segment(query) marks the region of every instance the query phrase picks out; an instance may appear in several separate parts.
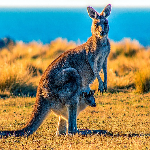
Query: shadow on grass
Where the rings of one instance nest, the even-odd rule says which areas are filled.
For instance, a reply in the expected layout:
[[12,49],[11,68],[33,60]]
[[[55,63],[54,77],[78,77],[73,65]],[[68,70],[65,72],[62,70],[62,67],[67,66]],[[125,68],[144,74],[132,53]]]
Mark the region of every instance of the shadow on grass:
[[33,84],[25,85],[27,84],[21,85],[18,84],[17,86],[15,85],[14,87],[14,85],[10,87],[4,91],[1,90],[0,94],[0,98],[3,99],[8,98],[13,96],[17,96],[30,97],[35,97],[36,95],[37,89],[38,88],[32,85]]
[[105,130],[93,130],[83,129],[79,129],[77,132],[78,134],[83,136],[92,135],[96,135],[94,134],[107,136],[116,137],[138,137],[143,136],[150,137],[150,134],[138,134],[134,133],[130,134],[131,133],[127,134],[124,134],[120,133],[114,134],[113,132],[109,132]]
[[10,96],[11,95],[7,94],[0,93],[0,98],[4,99],[5,98],[9,98]]
[[17,96],[27,96],[31,97],[29,96],[34,97],[36,96],[37,88],[31,84],[27,85],[23,85],[11,88],[10,91],[11,94],[12,92],[12,95]]
[[111,94],[116,93],[122,92],[127,93],[133,90],[134,88],[135,90],[135,84],[131,83],[133,84],[129,84],[128,86],[119,86],[109,87],[108,89],[108,93],[113,93]]

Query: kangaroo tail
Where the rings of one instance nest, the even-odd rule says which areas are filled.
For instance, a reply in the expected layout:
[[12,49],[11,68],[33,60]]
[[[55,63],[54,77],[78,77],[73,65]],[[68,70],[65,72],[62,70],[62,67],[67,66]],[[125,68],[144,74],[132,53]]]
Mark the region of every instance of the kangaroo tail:
[[40,88],[38,88],[37,93],[36,99],[36,103],[34,107],[34,111],[33,112],[31,118],[27,124],[20,130],[12,131],[0,131],[0,135],[1,139],[3,137],[13,136],[12,135],[17,137],[20,136],[28,136],[37,130],[37,129],[42,123],[46,116],[50,110],[50,104],[48,100],[43,98]]

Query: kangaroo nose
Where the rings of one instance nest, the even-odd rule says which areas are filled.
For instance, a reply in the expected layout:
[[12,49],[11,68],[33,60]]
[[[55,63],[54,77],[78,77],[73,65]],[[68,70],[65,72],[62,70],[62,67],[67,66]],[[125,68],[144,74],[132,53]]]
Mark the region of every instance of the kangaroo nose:
[[96,103],[95,103],[91,105],[93,106],[91,107],[96,107]]

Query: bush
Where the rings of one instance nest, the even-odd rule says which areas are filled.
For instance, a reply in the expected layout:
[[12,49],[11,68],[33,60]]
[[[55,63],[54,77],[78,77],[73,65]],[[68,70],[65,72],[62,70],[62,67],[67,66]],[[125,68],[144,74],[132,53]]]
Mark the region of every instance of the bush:
[[117,59],[118,56],[121,55],[125,56],[126,57],[134,57],[142,48],[142,47],[139,43],[138,41],[129,39],[127,38],[126,38],[121,41],[117,43],[111,42],[111,51],[109,57],[110,60]]
[[61,54],[67,50],[71,49],[77,46],[76,45],[74,42],[68,42],[66,39],[58,38],[56,40],[51,42],[49,46],[49,49],[46,54],[48,56],[51,58],[55,58],[59,56]]
[[[74,42],[69,42],[65,39],[58,38],[49,44],[44,45],[41,43],[32,42],[27,44],[20,42],[18,43],[10,50],[6,48],[1,49],[0,54],[0,91],[5,92],[1,94],[5,94],[7,92],[16,95],[29,95],[34,96],[36,93],[36,88],[38,84],[42,74],[50,63],[62,53],[67,50],[73,48],[77,46]],[[108,61],[108,89],[115,91],[123,91],[131,89],[135,89],[135,85],[137,91],[141,93],[145,92],[150,91],[150,79],[148,69],[150,70],[150,68],[144,66],[150,66],[150,48],[144,48],[135,40],[125,39],[116,43],[111,40],[111,49]],[[96,80],[91,86],[92,89],[98,89],[98,81]],[[103,80],[103,74],[101,74],[102,78]],[[146,69],[139,69],[144,68]]]
[[27,69],[32,76],[34,77],[35,76],[42,75],[43,74],[43,70],[40,68],[39,68],[32,64],[27,64]]
[[136,73],[135,76],[135,81],[136,91],[139,93],[149,92],[150,90],[150,66],[149,68],[147,67],[144,68]]
[[4,65],[0,67],[0,90],[3,92],[7,91],[8,92],[12,95],[24,95],[35,96],[36,94],[36,89],[33,85],[33,84],[29,82],[30,77],[31,78],[30,74],[26,71],[24,67],[18,63],[19,64],[4,64]]

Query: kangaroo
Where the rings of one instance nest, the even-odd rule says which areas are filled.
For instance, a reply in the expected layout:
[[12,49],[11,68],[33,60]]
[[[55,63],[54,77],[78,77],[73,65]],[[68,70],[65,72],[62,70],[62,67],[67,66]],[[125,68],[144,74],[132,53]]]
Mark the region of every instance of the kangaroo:
[[[37,130],[38,127],[40,126],[47,115],[51,110],[59,116],[59,121],[58,125],[57,134],[68,134],[66,133],[74,134],[78,132],[77,127],[77,117],[80,111],[84,109],[89,105],[93,107],[97,106],[95,105],[94,92],[90,90],[90,84],[97,78],[99,82],[99,86],[98,90],[102,93],[107,90],[107,58],[109,54],[110,50],[110,44],[108,39],[108,35],[109,27],[107,18],[111,12],[111,6],[109,3],[100,14],[91,7],[87,7],[87,9],[89,16],[93,20],[91,29],[92,35],[87,41],[87,42],[73,49],[68,50],[62,54],[49,65],[42,76],[37,89],[36,101],[32,115],[29,121],[22,129],[14,131],[0,131],[0,136],[5,136],[5,137],[13,135],[16,136],[28,136]],[[99,74],[101,69],[103,69],[104,75],[104,83]]]

